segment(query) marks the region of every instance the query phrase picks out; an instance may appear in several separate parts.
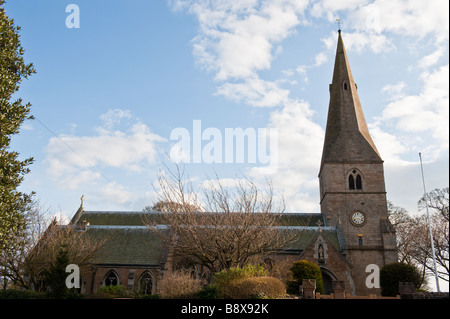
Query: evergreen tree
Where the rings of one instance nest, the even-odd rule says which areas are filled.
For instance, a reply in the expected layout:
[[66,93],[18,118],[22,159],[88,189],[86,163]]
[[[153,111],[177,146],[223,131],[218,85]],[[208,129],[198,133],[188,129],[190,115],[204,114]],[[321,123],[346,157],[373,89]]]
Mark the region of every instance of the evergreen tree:
[[0,254],[6,249],[14,247],[14,240],[25,227],[24,221],[26,212],[29,208],[33,194],[25,194],[17,190],[24,177],[29,171],[28,166],[33,162],[32,158],[20,160],[18,153],[10,150],[11,137],[19,132],[20,125],[27,119],[31,119],[30,111],[31,103],[23,104],[21,99],[14,99],[13,94],[18,91],[21,81],[36,72],[32,64],[25,64],[23,56],[24,50],[21,45],[19,33],[20,27],[14,25],[14,21],[7,16],[4,6],[4,0],[0,0]]
[[305,260],[300,260],[295,262],[294,263],[290,270],[292,274],[293,281],[288,282],[288,293],[297,294],[298,292],[299,285],[301,285],[303,279],[312,279],[316,280],[316,291],[324,294],[323,280],[321,271],[319,266],[313,262]]
[[46,273],[46,281],[49,285],[49,292],[51,297],[58,298],[66,298],[69,294],[69,290],[66,285],[66,279],[68,275],[66,272],[66,268],[69,263],[69,255],[67,247],[63,245],[58,252],[56,259],[49,269]]
[[410,265],[403,263],[397,262],[395,263],[388,264],[381,268],[380,273],[380,284],[383,296],[395,296],[400,294],[399,289],[399,282],[410,282],[414,283],[415,288],[418,289],[422,286],[422,280],[421,276],[419,272],[415,266]]

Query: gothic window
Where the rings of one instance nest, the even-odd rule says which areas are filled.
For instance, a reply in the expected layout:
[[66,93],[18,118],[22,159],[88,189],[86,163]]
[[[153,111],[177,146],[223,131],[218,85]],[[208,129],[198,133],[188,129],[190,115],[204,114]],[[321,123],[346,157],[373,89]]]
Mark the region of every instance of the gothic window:
[[345,81],[344,86],[344,90],[347,90],[347,83]]
[[139,294],[145,295],[149,295],[152,294],[153,283],[153,279],[151,274],[149,271],[145,271],[141,276],[139,280]]
[[355,188],[355,183],[353,175],[349,175],[349,188],[350,190],[354,190]]
[[119,278],[117,274],[114,270],[110,270],[105,276],[103,282],[105,287],[106,286],[114,286],[119,285]]
[[362,178],[360,173],[355,169],[349,174],[348,179],[348,189],[351,190],[362,190]]
[[362,183],[361,176],[358,174],[356,177],[356,189],[361,190],[362,188]]

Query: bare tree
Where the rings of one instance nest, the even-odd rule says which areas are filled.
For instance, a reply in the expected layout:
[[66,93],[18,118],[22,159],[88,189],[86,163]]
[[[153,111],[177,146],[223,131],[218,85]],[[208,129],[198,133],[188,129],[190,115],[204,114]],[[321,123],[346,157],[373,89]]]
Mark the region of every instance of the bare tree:
[[392,202],[388,201],[388,210],[389,220],[396,230],[397,248],[399,256],[399,262],[406,263],[410,265],[414,264],[415,259],[412,251],[414,248],[413,238],[415,234],[417,227],[418,221],[413,217],[410,214],[407,210],[401,207],[395,206]]
[[[182,207],[184,206],[180,204],[175,202],[171,202],[163,200],[161,200],[152,206],[147,206],[142,210],[145,212],[157,211],[160,212],[182,212],[185,208]],[[188,208],[190,209],[189,210],[200,212],[202,208],[193,206]],[[190,204],[185,204],[188,205]]]
[[[425,214],[413,215],[409,214],[404,208],[394,206],[392,203],[388,203],[389,217],[390,220],[396,230],[397,244],[399,255],[399,261],[414,265],[419,268],[423,280],[434,271],[431,243],[428,222]],[[438,267],[438,277],[446,281],[449,281],[449,222],[448,207],[449,203],[448,188],[436,189],[427,194],[427,201],[430,214],[430,221],[434,242],[436,262]],[[423,211],[425,208],[425,196],[418,203],[419,210]]]
[[41,274],[50,268],[55,261],[59,250],[63,247],[68,251],[70,263],[76,264],[82,269],[87,270],[90,261],[100,250],[108,239],[95,240],[90,238],[88,233],[78,230],[71,225],[66,225],[54,218],[49,222],[46,215],[48,215],[48,209],[44,209],[39,203],[35,202],[32,209],[28,214],[26,231],[15,239],[15,245],[9,249],[5,249],[0,256],[0,275],[11,280],[16,287],[25,288],[33,288],[37,290],[45,289],[46,287],[42,285],[42,278]]
[[[184,172],[177,166],[175,172],[159,172],[159,191],[160,201],[170,204],[177,209],[173,211],[167,210],[160,214],[160,223],[169,226],[169,232],[156,227],[152,228],[171,246],[174,260],[184,264],[199,265],[207,268],[210,274],[235,266],[243,266],[252,257],[271,253],[284,248],[298,237],[298,231],[293,231],[283,226],[284,200],[275,203],[272,184],[268,183],[263,191],[252,181],[246,178],[239,178],[233,186],[226,185],[217,177],[204,183],[199,187],[199,191],[194,191],[192,183],[188,179],[184,179]],[[155,226],[154,222],[147,220],[146,225]]]
[[4,278],[3,286],[6,287],[7,280],[11,280],[13,284],[22,287],[27,287],[22,284],[24,280],[23,275],[25,267],[25,261],[27,256],[31,251],[32,247],[36,244],[49,224],[48,221],[49,209],[42,206],[39,202],[35,200],[31,203],[30,208],[25,216],[23,230],[15,234],[14,238],[6,248],[0,252],[0,275]]
[[[427,204],[429,210],[430,216],[431,231],[433,235],[436,262],[438,267],[438,274],[439,278],[449,282],[449,198],[449,187],[441,189],[436,189],[430,192],[420,199],[418,203],[419,210],[425,210]],[[431,244],[428,226],[428,221],[424,218],[423,226],[427,231],[423,230],[423,234],[421,242],[416,244],[422,244],[422,251],[427,259],[424,265],[427,270],[434,272],[434,266],[432,262],[432,257]]]

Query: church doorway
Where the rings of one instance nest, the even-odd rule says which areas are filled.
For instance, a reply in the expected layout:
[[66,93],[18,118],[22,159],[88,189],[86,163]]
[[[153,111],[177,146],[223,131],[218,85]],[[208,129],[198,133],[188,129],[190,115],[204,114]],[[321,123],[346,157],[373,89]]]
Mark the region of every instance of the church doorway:
[[331,294],[333,291],[332,286],[332,282],[336,280],[337,280],[337,278],[332,272],[325,268],[323,268],[321,267],[322,278],[323,280],[324,294],[327,295]]

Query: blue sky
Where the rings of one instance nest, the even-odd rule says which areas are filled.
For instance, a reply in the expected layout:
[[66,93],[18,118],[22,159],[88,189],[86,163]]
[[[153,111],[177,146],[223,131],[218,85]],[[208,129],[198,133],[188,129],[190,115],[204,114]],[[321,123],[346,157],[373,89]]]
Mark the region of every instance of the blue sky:
[[[418,153],[422,151],[427,189],[448,187],[449,123],[448,2],[440,0],[421,1],[405,0],[348,0],[342,1],[320,0],[248,0],[234,1],[146,0],[112,1],[10,0],[5,5],[7,12],[22,29],[20,34],[26,60],[35,64],[38,73],[23,82],[17,96],[31,102],[36,120],[24,123],[20,134],[13,139],[12,149],[17,150],[23,158],[33,156],[36,160],[21,187],[25,191],[36,190],[36,198],[54,214],[71,217],[79,206],[81,194],[85,196],[85,208],[89,210],[139,210],[155,202],[155,186],[158,170],[171,163],[166,156],[177,142],[169,138],[174,129],[183,128],[192,133],[194,120],[201,120],[202,129],[215,128],[222,133],[227,128],[276,128],[278,132],[278,168],[275,173],[263,177],[256,168],[262,163],[189,163],[184,165],[194,183],[202,183],[215,173],[226,182],[232,182],[240,172],[262,183],[267,176],[278,190],[283,190],[288,212],[320,212],[318,174],[329,100],[328,86],[331,82],[337,37],[336,18],[341,18],[343,38],[369,130],[383,158],[388,200],[413,212],[417,211],[417,202],[423,192]],[[66,28],[66,7],[75,3],[80,9],[80,28]]]

